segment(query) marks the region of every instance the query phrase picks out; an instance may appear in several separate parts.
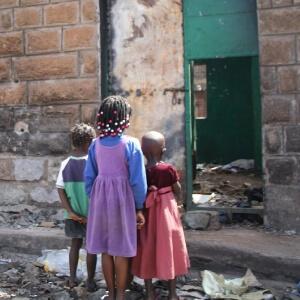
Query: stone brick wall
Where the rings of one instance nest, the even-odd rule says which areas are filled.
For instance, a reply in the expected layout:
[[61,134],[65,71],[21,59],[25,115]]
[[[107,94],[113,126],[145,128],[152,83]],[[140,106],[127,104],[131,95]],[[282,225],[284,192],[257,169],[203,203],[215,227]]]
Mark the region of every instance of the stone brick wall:
[[19,211],[25,208],[32,209],[39,207],[58,206],[58,198],[55,189],[55,180],[60,162],[70,151],[69,129],[74,123],[82,121],[87,122],[93,121],[100,96],[99,42],[99,7],[98,0],[0,0],[0,187],[1,193],[0,200],[1,210],[15,210]]
[[277,229],[292,230],[300,231],[300,187],[299,183],[300,175],[300,0],[258,0],[259,31],[261,76],[261,81],[263,116],[264,157],[266,210],[268,222]]

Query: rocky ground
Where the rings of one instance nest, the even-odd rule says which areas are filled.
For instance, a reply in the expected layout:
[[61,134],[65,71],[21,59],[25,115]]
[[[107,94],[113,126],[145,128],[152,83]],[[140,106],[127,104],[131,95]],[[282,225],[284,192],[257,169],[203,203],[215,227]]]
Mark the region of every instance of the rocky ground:
[[[77,287],[71,290],[65,287],[65,282],[66,278],[58,276],[54,274],[45,272],[41,265],[36,263],[36,256],[24,255],[8,253],[2,253],[0,259],[0,299],[25,300],[33,299],[46,300],[63,300],[80,299],[95,300],[104,299],[106,294],[104,279],[99,278],[97,282],[99,289],[93,293],[87,293],[86,289],[83,282]],[[187,276],[179,278],[177,286],[180,299],[192,300],[193,299],[212,299],[204,293],[202,286],[200,271],[196,270],[191,270]],[[281,300],[299,300],[300,298],[290,293],[295,287],[286,283],[262,281],[265,288],[272,290],[266,294],[265,299],[268,300],[276,299]],[[144,299],[144,292],[141,284],[134,282],[131,286],[131,290],[127,290],[127,300],[133,300]],[[167,292],[165,282],[157,281],[155,285],[158,296],[157,299],[166,299]]]

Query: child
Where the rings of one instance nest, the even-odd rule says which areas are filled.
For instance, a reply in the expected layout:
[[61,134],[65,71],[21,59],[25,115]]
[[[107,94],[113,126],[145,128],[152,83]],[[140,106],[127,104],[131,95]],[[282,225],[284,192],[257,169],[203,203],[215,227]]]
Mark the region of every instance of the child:
[[145,217],[146,221],[145,225],[140,231],[139,235],[138,254],[133,260],[132,267],[133,274],[145,280],[146,291],[148,300],[155,299],[155,295],[152,284],[152,278],[156,278],[164,280],[168,280],[169,288],[169,299],[178,299],[176,292],[176,276],[183,275],[188,272],[189,262],[183,230],[174,194],[178,196],[181,189],[177,172],[173,166],[161,161],[162,155],[166,151],[164,136],[157,132],[152,131],[143,136],[142,141],[142,149],[147,161],[146,170],[148,185],[148,195],[145,204]]
[[[70,276],[68,282],[68,288],[74,288],[77,284],[76,274],[79,256],[79,252],[86,234],[86,218],[88,210],[88,197],[85,192],[84,183],[84,170],[87,158],[88,148],[93,138],[95,138],[95,130],[89,125],[81,123],[82,124],[76,124],[71,130],[71,138],[74,150],[71,156],[70,156],[62,162],[56,184],[63,208],[65,208],[65,235],[72,238],[69,256],[69,260]],[[92,291],[96,289],[96,285],[94,281],[94,277],[96,264],[96,255],[87,254],[87,266],[88,272],[87,287],[88,291]]]
[[145,223],[142,211],[147,189],[146,177],[144,167],[143,155],[139,143],[136,139],[123,135],[123,131],[128,127],[131,113],[131,109],[126,99],[120,96],[111,96],[102,101],[97,117],[97,127],[100,135],[90,146],[88,159],[85,172],[86,190],[90,198],[90,203],[87,228],[87,251],[94,254],[102,253],[102,266],[104,275],[109,293],[108,299],[125,299],[125,289],[128,282],[129,258],[136,255],[137,244],[136,240],[137,232],[137,223],[140,227]]

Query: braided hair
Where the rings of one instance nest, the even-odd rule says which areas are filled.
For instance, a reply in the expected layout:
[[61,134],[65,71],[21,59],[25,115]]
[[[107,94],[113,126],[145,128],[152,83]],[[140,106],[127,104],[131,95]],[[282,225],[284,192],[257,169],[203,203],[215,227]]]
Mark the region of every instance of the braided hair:
[[97,128],[100,133],[100,138],[108,136],[121,136],[124,130],[130,126],[129,120],[131,115],[131,108],[126,98],[118,95],[115,96],[110,96],[104,99],[100,106],[97,116]]
[[80,147],[87,143],[89,143],[97,136],[93,127],[89,125],[84,123],[79,123],[81,124],[76,124],[71,130],[71,137],[73,146],[77,148],[78,147]]

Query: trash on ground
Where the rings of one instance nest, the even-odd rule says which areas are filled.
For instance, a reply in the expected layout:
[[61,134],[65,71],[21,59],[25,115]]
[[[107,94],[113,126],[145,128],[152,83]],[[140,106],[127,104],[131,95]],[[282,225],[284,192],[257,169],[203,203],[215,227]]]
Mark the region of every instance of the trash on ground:
[[[48,272],[54,273],[61,277],[62,276],[69,276],[69,249],[63,249],[59,250],[42,250],[42,256],[37,259],[37,263],[43,265],[45,271]],[[86,258],[86,252],[84,249],[80,249],[79,258],[77,270],[77,276],[80,280],[87,277]],[[99,277],[99,272],[101,268],[101,256],[98,256],[97,262],[96,273]]]
[[219,275],[213,272],[206,270],[202,272],[202,285],[205,293],[213,299],[225,299],[248,300],[264,300],[265,296],[264,294],[268,292],[268,290],[256,290],[261,289],[261,285],[251,271],[248,269],[244,277],[231,279],[225,279],[223,275]]
[[[196,175],[193,184],[193,191],[192,200],[194,204],[201,209],[210,208],[230,208],[247,209],[249,211],[240,212],[241,214],[237,219],[238,224],[239,223],[244,221],[252,223],[262,224],[262,218],[252,218],[253,213],[259,217],[262,213],[263,209],[263,181],[261,175],[254,171],[254,160],[239,159],[226,165],[204,164],[197,164],[196,171]],[[243,215],[246,213],[250,215]],[[253,208],[255,210],[249,210]]]
[[216,195],[217,194],[213,193],[208,195],[204,194],[194,194],[192,195],[192,199],[193,203],[198,204],[205,204],[212,200]]

